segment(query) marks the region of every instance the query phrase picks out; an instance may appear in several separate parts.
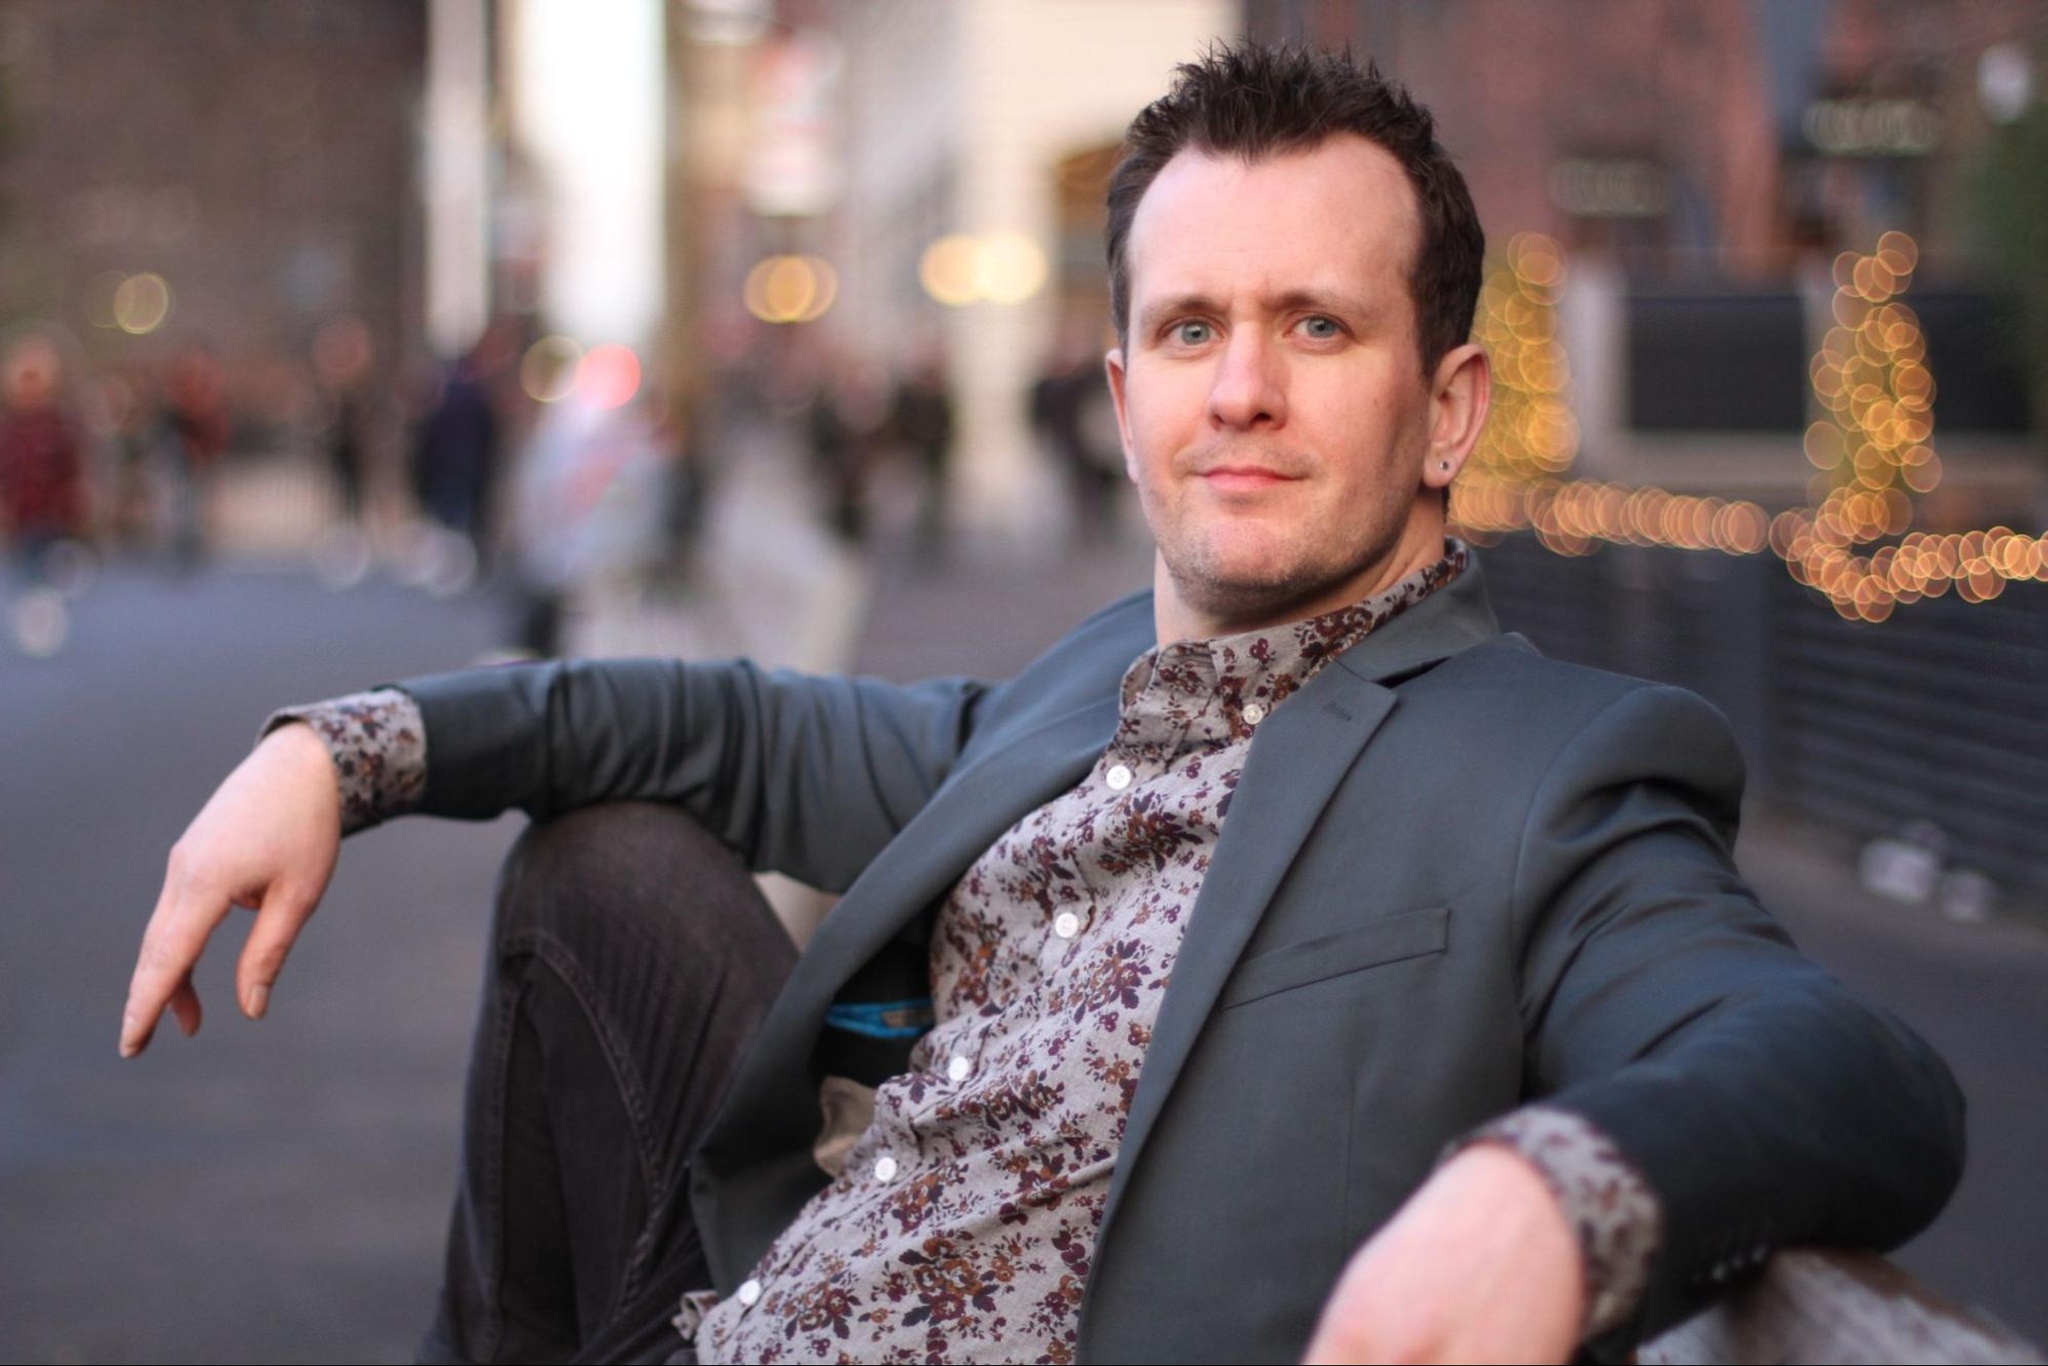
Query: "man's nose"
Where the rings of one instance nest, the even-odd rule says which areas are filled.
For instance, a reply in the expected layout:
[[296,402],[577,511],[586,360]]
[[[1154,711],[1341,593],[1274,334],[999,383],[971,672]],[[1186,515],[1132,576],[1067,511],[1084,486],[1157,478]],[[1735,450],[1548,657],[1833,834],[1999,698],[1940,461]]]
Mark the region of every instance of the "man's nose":
[[1276,345],[1256,329],[1240,329],[1232,335],[1221,354],[1210,397],[1210,420],[1222,427],[1240,429],[1284,425],[1286,418],[1284,359]]

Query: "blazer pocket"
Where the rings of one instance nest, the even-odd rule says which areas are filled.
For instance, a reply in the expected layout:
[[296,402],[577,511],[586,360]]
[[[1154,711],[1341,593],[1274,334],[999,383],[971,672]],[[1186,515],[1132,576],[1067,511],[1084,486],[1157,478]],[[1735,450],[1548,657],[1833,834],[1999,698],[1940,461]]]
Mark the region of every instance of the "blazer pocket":
[[1221,999],[1220,1008],[1227,1009],[1285,991],[1394,962],[1443,952],[1447,948],[1450,907],[1444,906],[1399,913],[1362,927],[1269,950],[1243,962],[1232,976]]

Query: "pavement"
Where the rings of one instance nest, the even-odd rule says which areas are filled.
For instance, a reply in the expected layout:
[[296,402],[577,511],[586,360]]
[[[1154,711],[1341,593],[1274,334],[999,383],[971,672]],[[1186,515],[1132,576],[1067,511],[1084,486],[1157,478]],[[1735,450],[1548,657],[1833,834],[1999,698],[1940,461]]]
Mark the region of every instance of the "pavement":
[[[259,1026],[230,1010],[231,952],[215,952],[198,977],[212,1014],[196,1041],[167,1034],[139,1061],[115,1059],[115,1019],[166,850],[272,706],[471,661],[502,642],[508,608],[484,592],[443,599],[375,576],[347,592],[328,591],[287,553],[305,540],[272,530],[243,542],[233,561],[187,579],[119,566],[72,606],[70,641],[54,659],[25,659],[0,646],[0,1210],[0,1361],[392,1361],[408,1359],[433,1295],[456,1147],[457,1107],[488,889],[518,822],[401,822],[351,839],[329,895]],[[681,589],[656,593],[609,589],[582,603],[569,640],[580,651],[746,654],[806,668],[852,667],[891,678],[1012,672],[1088,611],[1145,581],[1147,556],[1135,538],[1086,548],[959,535],[936,563],[905,549],[899,497],[873,554],[852,555],[818,529],[801,476],[773,438],[758,432],[726,483],[699,562]],[[2048,1341],[2048,1305],[2037,1286],[2048,1257],[2048,1087],[2048,908],[2005,905],[1988,925],[1961,925],[1868,895],[1853,876],[1855,850],[1829,833],[1752,811],[1739,858],[1809,951],[1927,1035],[1954,1065],[1971,1103],[1972,1166],[1952,1207],[1898,1259],[1949,1299],[1983,1308],[2036,1341]]]

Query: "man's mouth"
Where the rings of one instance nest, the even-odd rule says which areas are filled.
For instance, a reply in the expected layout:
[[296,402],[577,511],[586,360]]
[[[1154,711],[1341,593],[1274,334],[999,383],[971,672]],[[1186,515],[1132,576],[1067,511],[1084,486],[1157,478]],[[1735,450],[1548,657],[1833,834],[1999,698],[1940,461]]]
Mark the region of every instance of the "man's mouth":
[[1246,464],[1234,464],[1220,466],[1201,471],[1198,476],[1214,489],[1227,492],[1251,492],[1294,481],[1300,477],[1262,466]]

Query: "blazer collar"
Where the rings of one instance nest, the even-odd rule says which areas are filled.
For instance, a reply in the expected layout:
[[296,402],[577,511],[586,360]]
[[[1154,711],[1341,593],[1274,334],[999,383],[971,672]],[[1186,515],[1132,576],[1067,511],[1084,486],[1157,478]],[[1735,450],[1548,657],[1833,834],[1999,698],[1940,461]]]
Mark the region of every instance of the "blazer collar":
[[1488,601],[1477,551],[1469,551],[1466,567],[1454,580],[1373,631],[1334,662],[1359,678],[1372,683],[1389,683],[1410,675],[1500,634],[1500,629]]

